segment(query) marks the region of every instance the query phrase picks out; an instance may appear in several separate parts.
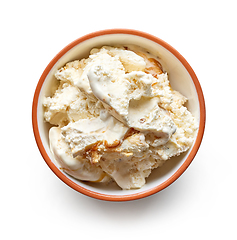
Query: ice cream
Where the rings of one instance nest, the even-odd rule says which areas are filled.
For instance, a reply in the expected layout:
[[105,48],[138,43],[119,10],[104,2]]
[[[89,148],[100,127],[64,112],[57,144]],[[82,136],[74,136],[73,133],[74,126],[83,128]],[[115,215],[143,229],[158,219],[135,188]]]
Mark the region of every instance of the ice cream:
[[109,182],[114,181],[123,189],[141,188],[153,169],[159,167],[170,158],[190,149],[195,137],[198,123],[184,105],[187,100],[184,96],[172,89],[168,80],[168,73],[164,71],[158,59],[139,47],[133,46],[123,46],[115,47],[103,46],[105,47],[92,49],[88,58],[67,63],[64,67],[60,68],[55,74],[58,84],[57,89],[52,96],[44,97],[44,117],[46,121],[53,125],[49,132],[50,148],[62,170],[68,174],[80,180],[98,182]]

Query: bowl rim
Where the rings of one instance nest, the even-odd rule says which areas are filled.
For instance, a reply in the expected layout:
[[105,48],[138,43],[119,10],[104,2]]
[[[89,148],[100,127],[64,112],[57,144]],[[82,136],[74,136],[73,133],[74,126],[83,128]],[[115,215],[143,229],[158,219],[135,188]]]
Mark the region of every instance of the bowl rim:
[[[117,29],[108,29],[96,31],[85,35],[75,40],[63,48],[50,62],[45,69],[40,78],[36,87],[33,99],[32,108],[32,124],[34,136],[38,147],[41,154],[46,163],[49,167],[62,181],[73,189],[87,196],[101,200],[112,201],[127,201],[140,199],[154,194],[164,189],[170,185],[180,177],[192,162],[201,144],[204,132],[205,127],[206,115],[205,102],[203,92],[201,86],[197,77],[195,73],[189,64],[183,56],[175,49],[170,45],[164,41],[159,38],[148,33],[137,30],[131,29],[127,29],[119,28]],[[115,195],[105,194],[93,191],[83,187],[77,184],[71,180],[56,167],[48,155],[40,137],[39,129],[38,125],[37,116],[38,101],[41,89],[44,82],[48,74],[53,67],[60,58],[71,49],[77,45],[89,39],[104,35],[110,35],[112,34],[120,34],[133,35],[141,37],[152,41],[162,46],[174,55],[182,64],[188,72],[194,84],[197,93],[199,104],[199,115],[200,113],[199,122],[199,127],[197,135],[196,140],[190,152],[185,161],[173,175],[165,181],[159,185],[150,189],[139,192],[134,193],[125,195]]]

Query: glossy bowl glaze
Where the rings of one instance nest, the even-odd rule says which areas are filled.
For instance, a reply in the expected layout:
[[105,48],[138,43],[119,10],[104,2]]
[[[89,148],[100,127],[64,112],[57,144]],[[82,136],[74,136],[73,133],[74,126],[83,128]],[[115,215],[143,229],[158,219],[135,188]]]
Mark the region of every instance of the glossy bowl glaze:
[[[205,104],[202,90],[199,82],[192,68],[180,53],[171,46],[162,40],[154,36],[147,33],[135,30],[123,29],[109,29],[91,33],[81,37],[71,43],[61,50],[52,60],[45,69],[40,78],[35,91],[32,108],[32,119],[34,135],[39,149],[45,161],[51,169],[62,181],[75,190],[83,194],[98,199],[112,201],[125,201],[138,199],[149,196],[162,190],[175,181],[188,167],[194,158],[198,150],[202,140],[205,126]],[[188,102],[186,106],[199,121],[199,126],[196,138],[190,150],[180,155],[169,160],[160,168],[154,169],[151,174],[147,179],[145,186],[140,189],[132,190],[122,190],[114,184],[106,185],[98,183],[90,183],[77,180],[64,173],[57,164],[49,148],[48,132],[50,125],[44,122],[43,113],[42,100],[44,96],[50,95],[52,87],[55,82],[54,73],[67,62],[78,59],[88,57],[91,49],[95,47],[100,47],[106,45],[114,46],[118,44],[130,44],[139,45],[160,58],[166,69],[169,75],[169,80],[173,89],[177,90],[188,98]]]

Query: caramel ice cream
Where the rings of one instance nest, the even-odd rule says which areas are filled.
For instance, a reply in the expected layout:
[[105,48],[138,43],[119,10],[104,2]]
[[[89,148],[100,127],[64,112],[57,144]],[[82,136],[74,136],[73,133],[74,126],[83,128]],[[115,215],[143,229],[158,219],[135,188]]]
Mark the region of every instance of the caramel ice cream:
[[123,189],[141,188],[145,184],[145,180],[150,174],[153,169],[161,166],[165,161],[186,151],[190,148],[195,138],[197,127],[197,121],[184,105],[187,98],[171,88],[168,78],[168,74],[162,67],[158,59],[139,47],[133,46],[123,46],[115,47],[106,46],[92,49],[88,58],[70,62],[56,72],[55,76],[58,81],[57,89],[52,96],[44,97],[44,119],[52,125],[49,132],[50,148],[62,170],[68,174],[80,180],[96,182],[107,182],[114,181]]

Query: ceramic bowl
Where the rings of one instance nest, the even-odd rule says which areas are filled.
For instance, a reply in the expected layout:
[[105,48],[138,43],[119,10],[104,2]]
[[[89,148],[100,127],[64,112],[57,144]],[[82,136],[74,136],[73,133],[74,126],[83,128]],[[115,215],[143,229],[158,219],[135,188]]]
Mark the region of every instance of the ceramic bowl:
[[[180,177],[193,160],[198,150],[202,140],[205,126],[205,104],[202,90],[199,82],[193,70],[189,64],[180,53],[167,43],[157,37],[141,31],[125,29],[111,29],[94,32],[77,39],[61,50],[52,60],[48,65],[42,74],[37,85],[33,99],[32,114],[33,129],[36,141],[43,158],[51,169],[62,181],[75,190],[88,196],[98,199],[112,201],[125,201],[138,199],[149,196],[162,190],[167,187]],[[56,163],[49,147],[48,131],[50,126],[44,121],[43,114],[42,100],[44,96],[48,96],[51,92],[55,81],[54,75],[55,71],[70,61],[83,58],[88,57],[91,49],[95,47],[100,47],[104,45],[116,45],[118,44],[133,44],[141,46],[153,54],[160,57],[166,68],[172,88],[180,92],[188,98],[188,102],[187,107],[199,121],[199,126],[196,138],[190,150],[180,155],[169,160],[160,168],[154,169],[148,178],[146,184],[141,189],[129,190],[122,190],[114,184],[106,185],[98,183],[90,183],[77,180],[64,173]]]

